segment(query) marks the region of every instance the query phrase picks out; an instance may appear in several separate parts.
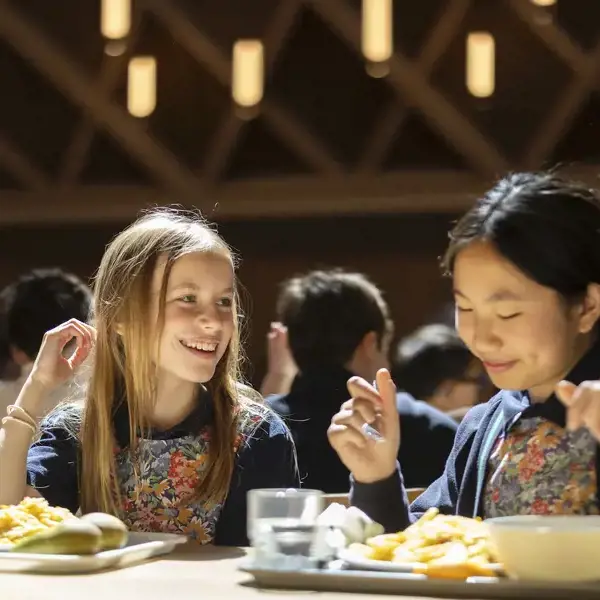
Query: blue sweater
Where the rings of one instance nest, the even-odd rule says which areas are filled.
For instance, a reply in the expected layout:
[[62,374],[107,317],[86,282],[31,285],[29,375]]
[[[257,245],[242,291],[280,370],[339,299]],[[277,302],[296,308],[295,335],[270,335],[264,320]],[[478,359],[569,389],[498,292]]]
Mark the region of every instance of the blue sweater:
[[[554,394],[545,402],[532,404],[526,392],[502,390],[487,403],[473,408],[460,424],[452,451],[448,459],[443,475],[437,480],[409,507],[400,467],[390,478],[371,484],[352,483],[351,494],[351,503],[365,511],[370,517],[383,525],[388,532],[400,531],[422,516],[427,509],[435,506],[444,514],[455,514],[468,517],[483,516],[483,494],[488,474],[488,461],[496,440],[521,418],[542,417],[561,426],[565,426],[566,410]],[[600,379],[600,344],[596,344],[580,361],[566,378],[577,385],[586,380]],[[597,482],[600,481],[600,446],[596,455]]]

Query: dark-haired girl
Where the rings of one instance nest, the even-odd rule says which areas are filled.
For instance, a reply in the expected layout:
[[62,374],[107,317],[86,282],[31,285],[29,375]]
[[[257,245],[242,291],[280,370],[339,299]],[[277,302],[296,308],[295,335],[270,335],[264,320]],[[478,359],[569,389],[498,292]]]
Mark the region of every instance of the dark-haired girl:
[[[596,380],[600,379],[600,196],[592,189],[562,180],[552,174],[514,174],[499,182],[461,219],[452,232],[443,266],[452,277],[456,307],[456,323],[461,338],[484,365],[492,381],[501,391],[486,404],[473,407],[461,424],[443,475],[409,508],[400,471],[395,459],[400,438],[394,402],[394,385],[386,371],[378,373],[377,390],[359,377],[348,381],[351,398],[334,418],[329,431],[329,440],[353,475],[352,502],[390,530],[401,530],[433,506],[442,512],[482,518],[520,514],[599,514],[599,486],[600,392]],[[365,423],[375,423],[385,440],[376,442],[363,434]]]

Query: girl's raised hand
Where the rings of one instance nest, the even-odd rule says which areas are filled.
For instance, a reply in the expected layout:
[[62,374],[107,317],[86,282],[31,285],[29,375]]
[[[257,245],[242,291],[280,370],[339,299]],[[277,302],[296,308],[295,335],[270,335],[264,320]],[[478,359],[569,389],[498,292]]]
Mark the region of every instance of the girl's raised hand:
[[588,428],[598,441],[600,441],[600,381],[585,381],[578,385],[572,383],[567,381],[561,381],[556,388],[556,394],[559,399],[567,408],[567,415],[566,424],[568,429],[575,430],[584,426]]
[[[353,377],[348,382],[348,390],[352,398],[343,404],[340,410],[333,418],[328,433],[330,443],[344,464],[350,471],[357,482],[370,483],[390,477],[395,470],[400,441],[400,425],[396,402],[396,388],[387,370],[381,369],[377,375],[377,389],[360,377]],[[374,427],[381,435],[381,439],[374,439],[365,428],[365,424]]]
[[[72,319],[45,333],[39,352],[29,378],[47,392],[52,391],[71,379],[77,368],[85,361],[94,345],[96,333],[94,328],[76,319]],[[76,346],[72,354],[67,359],[63,354],[64,349],[72,339],[75,339]]]

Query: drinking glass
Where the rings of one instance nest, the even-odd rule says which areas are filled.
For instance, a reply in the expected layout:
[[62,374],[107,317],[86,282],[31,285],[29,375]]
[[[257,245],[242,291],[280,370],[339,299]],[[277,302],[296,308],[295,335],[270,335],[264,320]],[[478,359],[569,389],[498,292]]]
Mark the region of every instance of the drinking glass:
[[270,569],[291,570],[313,568],[317,565],[323,552],[324,537],[325,531],[317,524],[317,518],[323,510],[323,495],[321,491],[305,489],[259,489],[248,492],[248,535],[254,551],[254,562],[257,567]]

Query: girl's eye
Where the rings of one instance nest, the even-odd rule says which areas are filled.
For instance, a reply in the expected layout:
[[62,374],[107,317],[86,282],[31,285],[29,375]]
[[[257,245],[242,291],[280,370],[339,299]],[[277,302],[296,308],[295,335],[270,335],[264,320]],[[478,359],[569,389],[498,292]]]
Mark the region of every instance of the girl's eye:
[[219,306],[223,307],[224,308],[231,308],[233,304],[233,302],[231,298],[227,297],[225,297],[218,301]]
[[469,309],[458,306],[456,306],[456,310],[459,312],[464,313],[468,312],[472,312],[472,309]]
[[523,313],[512,313],[514,314],[506,315],[498,315],[499,318],[503,320],[510,320],[515,318],[521,315]]
[[185,295],[181,297],[178,300],[184,303],[193,303],[196,301],[196,297],[193,295]]

